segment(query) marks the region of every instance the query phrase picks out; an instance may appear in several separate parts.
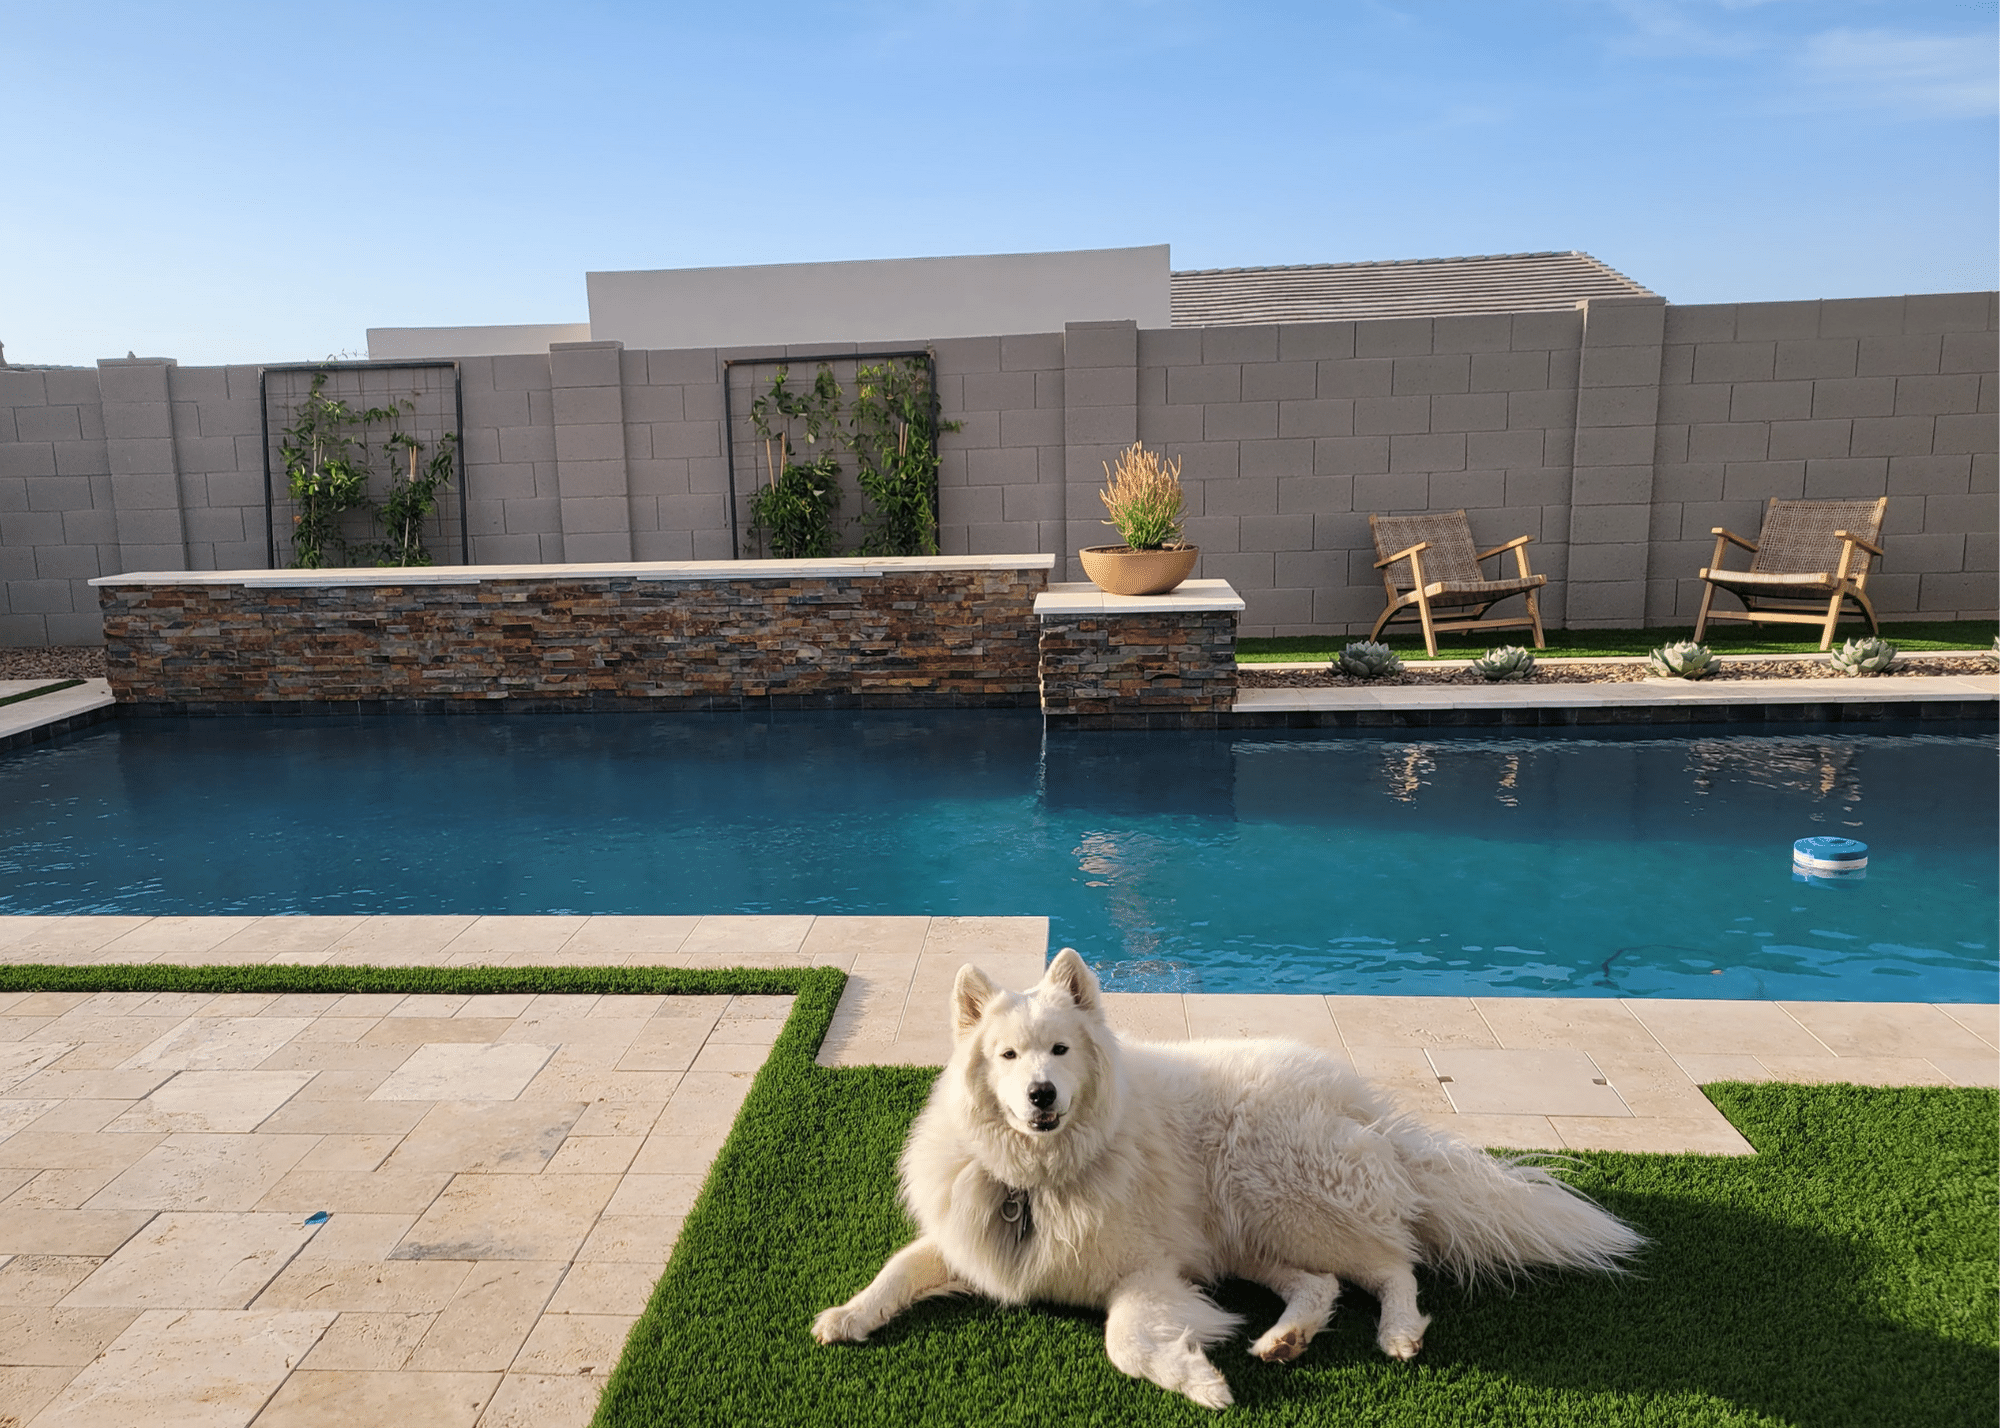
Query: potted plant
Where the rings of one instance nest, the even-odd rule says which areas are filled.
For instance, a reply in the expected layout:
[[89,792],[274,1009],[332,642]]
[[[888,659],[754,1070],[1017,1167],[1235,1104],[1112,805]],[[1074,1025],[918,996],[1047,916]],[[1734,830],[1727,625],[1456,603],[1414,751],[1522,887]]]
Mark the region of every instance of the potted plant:
[[1169,460],[1136,442],[1121,454],[1114,468],[1106,462],[1107,487],[1099,494],[1111,517],[1102,523],[1116,527],[1123,544],[1084,548],[1078,552],[1084,572],[1101,590],[1117,595],[1148,595],[1168,593],[1187,578],[1200,554],[1197,547],[1186,544],[1183,538],[1185,496],[1180,484],[1181,460]]

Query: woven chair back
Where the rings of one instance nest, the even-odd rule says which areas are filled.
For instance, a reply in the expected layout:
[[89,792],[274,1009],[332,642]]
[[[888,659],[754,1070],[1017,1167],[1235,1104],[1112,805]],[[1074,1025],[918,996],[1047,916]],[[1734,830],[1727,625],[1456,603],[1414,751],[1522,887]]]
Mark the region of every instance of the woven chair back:
[[[1803,574],[1836,571],[1843,543],[1833,533],[1844,530],[1878,545],[1884,504],[1880,499],[1840,499],[1836,500],[1774,500],[1768,508],[1750,568],[1753,572],[1775,574]],[[1849,574],[1867,572],[1871,558],[1866,551],[1856,550]]]
[[[1478,565],[1468,519],[1464,510],[1400,516],[1371,515],[1370,521],[1377,559],[1385,559],[1422,541],[1431,546],[1420,555],[1427,582],[1476,583],[1484,579]],[[1398,590],[1413,588],[1410,561],[1401,561],[1385,570]]]

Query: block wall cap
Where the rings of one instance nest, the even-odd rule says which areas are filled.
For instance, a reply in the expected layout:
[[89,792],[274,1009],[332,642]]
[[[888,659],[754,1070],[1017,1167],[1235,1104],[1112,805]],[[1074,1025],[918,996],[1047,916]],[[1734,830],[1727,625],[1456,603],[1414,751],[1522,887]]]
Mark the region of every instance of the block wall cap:
[[602,341],[568,342],[553,342],[548,345],[548,351],[553,352],[600,350],[623,350],[624,344],[621,340],[606,340]]
[[1048,572],[1054,565],[1053,554],[915,557],[840,557],[816,560],[753,560],[669,562],[625,562],[398,568],[365,567],[310,570],[160,571],[127,573],[90,579],[91,586],[239,586],[253,589],[430,586],[476,584],[492,581],[532,581],[626,579],[672,581],[878,576],[907,573],[1000,570]]
[[1035,613],[1042,618],[1126,613],[1139,614],[1244,611],[1245,603],[1226,580],[1218,579],[1187,580],[1169,594],[1150,596],[1122,596],[1108,594],[1090,582],[1064,582],[1051,584],[1035,601]]

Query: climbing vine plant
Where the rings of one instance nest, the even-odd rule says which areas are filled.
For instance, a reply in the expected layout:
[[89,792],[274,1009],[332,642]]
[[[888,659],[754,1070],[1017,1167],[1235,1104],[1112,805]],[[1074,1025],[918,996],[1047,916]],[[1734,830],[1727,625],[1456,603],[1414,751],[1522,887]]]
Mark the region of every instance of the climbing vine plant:
[[762,448],[759,484],[750,501],[751,529],[761,551],[780,558],[824,557],[835,553],[843,453],[854,457],[856,482],[863,497],[860,555],[925,555],[938,553],[938,432],[959,429],[959,423],[938,421],[927,363],[914,357],[859,366],[851,404],[828,364],[821,363],[809,388],[794,388],[789,367],[780,365],[768,388],[751,402],[751,423]]
[[391,452],[406,458],[407,472],[400,469],[392,473],[389,491],[380,506],[380,519],[385,535],[376,564],[384,566],[429,566],[434,559],[424,542],[424,525],[437,510],[440,490],[448,486],[455,467],[458,438],[455,433],[446,433],[432,445],[430,457],[424,458],[425,443],[401,431],[392,433],[386,444]]
[[[360,408],[325,391],[329,373],[316,372],[308,392],[281,433],[280,452],[288,493],[294,505],[291,534],[293,568],[323,568],[329,565],[427,566],[435,559],[424,541],[424,529],[456,467],[458,436],[451,432],[428,444],[399,428],[414,402],[393,399],[388,406]],[[379,502],[370,494],[378,459],[385,469],[388,492]],[[366,515],[369,535],[355,538],[350,512]],[[380,444],[373,439],[376,429],[390,427]]]
[[[769,481],[758,489],[750,504],[752,533],[773,557],[808,558],[832,556],[835,546],[834,517],[841,499],[839,483],[843,393],[829,366],[821,364],[809,389],[791,388],[789,366],[780,366],[768,390],[751,403],[751,421],[764,451]],[[793,436],[818,453],[802,461]]]
[[860,554],[868,555],[934,555],[938,553],[938,432],[959,430],[961,423],[938,421],[926,362],[907,357],[859,368],[848,442],[857,459],[857,479],[867,503]]

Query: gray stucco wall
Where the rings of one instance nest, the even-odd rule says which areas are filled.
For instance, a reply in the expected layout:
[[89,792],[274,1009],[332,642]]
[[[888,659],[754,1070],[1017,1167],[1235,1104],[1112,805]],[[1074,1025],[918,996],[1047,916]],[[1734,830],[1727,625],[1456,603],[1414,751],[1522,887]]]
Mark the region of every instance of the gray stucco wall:
[[[946,554],[1056,553],[1062,580],[1078,547],[1116,539],[1101,522],[1102,462],[1136,438],[1182,457],[1202,576],[1228,578],[1246,598],[1246,635],[1364,632],[1382,606],[1366,514],[1465,507],[1482,543],[1532,533],[1534,569],[1549,574],[1548,621],[1574,627],[1690,623],[1715,524],[1753,536],[1768,496],[1890,495],[1886,561],[1871,587],[1885,617],[1991,618],[1996,606],[1996,297],[1974,293],[1818,302],[1675,307],[1647,298],[1594,299],[1575,312],[1175,330],[1074,323],[1062,332],[935,341],[942,410],[963,428],[942,438],[941,541]],[[0,368],[0,644],[87,643],[99,638],[94,576],[134,570],[256,568],[266,563],[256,367],[182,368],[162,360],[119,360],[89,370]],[[463,358],[469,529],[474,562],[716,559],[730,555],[722,386],[725,358],[784,355],[784,349],[640,351],[580,342],[535,355]],[[740,486],[752,481],[744,398],[763,369],[732,369]]]

